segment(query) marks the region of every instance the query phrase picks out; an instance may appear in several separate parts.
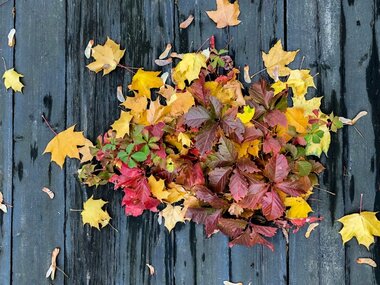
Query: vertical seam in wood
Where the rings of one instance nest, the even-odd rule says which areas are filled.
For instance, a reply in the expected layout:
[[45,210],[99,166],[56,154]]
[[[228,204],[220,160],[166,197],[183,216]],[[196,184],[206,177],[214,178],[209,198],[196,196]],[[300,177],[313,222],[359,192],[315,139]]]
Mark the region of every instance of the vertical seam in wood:
[[[11,176],[10,180],[11,186],[11,204],[14,205],[14,186],[13,182],[14,172],[14,164],[15,166],[14,157],[15,150],[14,137],[14,118],[15,102],[14,97],[15,93],[12,89],[12,97],[11,101],[12,109],[12,120],[11,124],[12,124],[11,142],[12,146],[11,145],[12,150],[11,159]],[[15,236],[13,233],[13,219],[14,217],[13,212],[14,214],[13,208],[10,212],[11,215],[10,220],[11,225],[10,226],[10,231],[11,235],[10,240],[10,276],[9,281],[10,279],[10,285],[13,284],[13,237]],[[15,63],[17,61],[15,60],[16,54],[16,44],[13,48],[12,59],[13,67],[15,67]],[[16,15],[14,12],[13,19],[13,27],[16,28]],[[13,0],[13,7],[16,7],[16,0]]]

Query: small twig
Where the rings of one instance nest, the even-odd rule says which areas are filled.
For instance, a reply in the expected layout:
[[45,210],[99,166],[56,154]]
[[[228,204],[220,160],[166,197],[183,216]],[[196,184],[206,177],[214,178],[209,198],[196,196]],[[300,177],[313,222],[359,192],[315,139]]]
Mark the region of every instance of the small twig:
[[10,1],[8,0],[5,1],[0,4],[0,7],[7,3],[8,2]]
[[125,69],[131,73],[134,74],[136,73],[132,70],[133,69],[129,67],[121,64],[119,63],[117,66],[121,68]]
[[84,210],[81,209],[70,209],[71,212],[80,212]]
[[263,69],[253,74],[250,78],[252,78],[261,73],[265,71],[266,70],[268,69],[266,68]]
[[109,224],[112,229],[118,233],[120,232],[109,222],[108,224]]
[[315,188],[319,190],[323,191],[327,193],[335,196],[336,194],[332,192],[325,189],[314,186],[312,187]]
[[198,49],[197,52],[198,53],[201,49],[210,39],[211,38],[207,38]]
[[360,202],[359,213],[363,212],[362,211],[363,196],[363,193],[361,193],[360,196]]
[[56,269],[60,271],[65,277],[69,278],[69,276],[61,269],[57,266],[56,265]]
[[57,137],[58,133],[54,131],[54,130],[49,123],[43,114],[41,116],[43,119],[45,123],[53,133],[54,133]]
[[359,135],[364,139],[364,137],[357,127],[353,125],[352,125]]
[[305,59],[305,56],[303,56],[301,60],[301,62],[299,68],[300,70],[302,67],[303,63]]
[[13,208],[13,205],[3,202],[2,204],[8,207]]

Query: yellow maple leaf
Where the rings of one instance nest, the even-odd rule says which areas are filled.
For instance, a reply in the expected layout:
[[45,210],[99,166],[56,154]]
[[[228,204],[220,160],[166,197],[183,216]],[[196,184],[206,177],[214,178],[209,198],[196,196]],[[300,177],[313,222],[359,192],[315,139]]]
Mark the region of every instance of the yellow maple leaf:
[[184,54],[183,58],[177,65],[174,69],[172,75],[173,80],[177,84],[179,89],[184,89],[186,85],[184,80],[187,80],[190,84],[193,80],[198,79],[201,68],[206,68],[206,58],[203,54],[197,53],[188,53]]
[[237,20],[240,13],[239,5],[237,0],[232,4],[227,0],[216,0],[217,8],[217,10],[213,11],[206,11],[207,15],[217,24],[217,28],[223,28],[229,26],[234,26],[240,24],[241,20]]
[[189,136],[187,134],[180,132],[178,135],[177,139],[178,141],[179,142],[184,146],[190,147],[191,145],[191,140]]
[[181,93],[177,93],[173,95],[172,96],[168,102],[167,100],[167,106],[165,106],[166,109],[170,109],[168,113],[169,113],[171,117],[178,117],[188,112],[189,110],[195,103],[193,95],[189,92],[188,91]]
[[237,116],[242,122],[244,124],[246,124],[250,122],[253,117],[255,113],[255,108],[251,108],[250,106],[246,105],[243,109],[243,113],[238,113]]
[[297,97],[293,97],[292,99],[293,103],[293,107],[300,108],[304,109],[304,115],[306,116],[311,115],[313,110],[319,109],[321,104],[321,99],[324,97],[315,97],[311,99],[307,100],[304,96],[299,96]]
[[151,95],[150,89],[155,88],[160,88],[164,84],[162,80],[158,75],[160,74],[160,71],[144,71],[144,70],[140,68],[134,76],[133,76],[131,85],[128,85],[129,89],[137,91],[140,96],[144,96],[150,99]]
[[178,222],[185,222],[184,212],[182,208],[179,206],[172,206],[171,204],[167,204],[167,205],[164,210],[163,209],[160,213],[165,220],[165,226],[168,230],[170,232],[175,226]]
[[91,153],[91,147],[94,147],[93,143],[90,140],[86,139],[85,138],[85,142],[83,146],[79,148],[78,147],[79,152],[82,156],[81,160],[79,161],[82,163],[92,160],[93,156]]
[[313,212],[312,208],[310,206],[302,197],[286,197],[284,203],[285,207],[290,207],[286,212],[286,217],[290,219],[293,219],[304,218],[308,217],[308,213]]
[[69,128],[61,132],[54,137],[48,144],[43,152],[44,154],[50,152],[51,154],[51,161],[56,162],[62,169],[66,156],[71,158],[75,158],[79,159],[79,153],[78,146],[82,146],[86,144],[86,139],[83,135],[83,132],[75,132],[74,130],[75,124]]
[[109,73],[115,69],[119,63],[121,58],[124,56],[125,50],[121,50],[119,44],[117,44],[111,39],[107,37],[107,40],[104,45],[98,45],[92,49],[92,53],[91,54],[95,61],[86,66],[91,70],[97,73],[103,69],[103,76]]
[[290,74],[290,69],[286,66],[293,61],[299,50],[293,51],[288,52],[283,50],[281,39],[269,50],[268,54],[262,51],[262,56],[264,64],[267,69],[267,74],[274,79],[276,79],[280,76],[286,76]]
[[251,141],[247,141],[240,144],[241,145],[236,144],[236,145],[238,152],[238,158],[247,157],[248,154],[250,154],[253,156],[257,157],[261,147],[261,141],[258,139]]
[[152,175],[148,178],[148,182],[152,195],[161,201],[167,199],[170,193],[166,190],[165,184],[165,180],[161,179],[156,180],[154,176]]
[[287,119],[288,125],[290,125],[294,127],[298,133],[303,134],[307,132],[308,120],[308,118],[304,116],[304,109],[299,107],[293,107],[291,108],[287,108],[285,115]]
[[170,203],[175,203],[185,198],[186,194],[186,192],[184,188],[180,185],[173,182],[172,182],[168,184],[168,188],[169,196],[165,199]]
[[274,95],[277,95],[278,94],[287,88],[287,84],[286,83],[281,81],[282,80],[279,80],[277,81],[271,85],[271,88],[274,89]]
[[24,76],[15,71],[13,67],[12,69],[6,70],[3,75],[4,82],[6,89],[12,88],[15,92],[22,92],[22,88],[25,86],[20,82],[20,78]]
[[108,202],[101,200],[103,199],[94,200],[92,195],[88,200],[83,203],[83,209],[82,213],[81,211],[82,221],[84,225],[88,223],[91,226],[96,228],[100,230],[99,224],[100,224],[102,228],[109,224],[111,218],[106,210],[101,209]]
[[364,212],[351,214],[343,217],[337,220],[343,224],[343,227],[340,232],[344,244],[355,236],[359,244],[366,246],[368,250],[370,245],[374,242],[374,236],[380,236],[380,222],[376,216],[377,212],[370,212],[366,211]]
[[130,112],[121,111],[120,118],[114,122],[111,126],[114,131],[116,131],[116,138],[122,138],[127,134],[129,135],[130,126],[130,122],[134,116],[129,113]]
[[127,97],[126,99],[121,105],[128,109],[130,109],[130,111],[133,115],[137,115],[142,113],[147,108],[147,104],[148,102],[146,97],[140,96],[136,96],[134,97]]
[[293,94],[294,96],[298,97],[302,96],[302,97],[307,93],[307,89],[310,87],[314,87],[315,89],[315,85],[313,79],[313,78],[310,74],[310,70],[292,70],[291,69],[289,78],[287,80],[286,84],[290,87],[292,88]]

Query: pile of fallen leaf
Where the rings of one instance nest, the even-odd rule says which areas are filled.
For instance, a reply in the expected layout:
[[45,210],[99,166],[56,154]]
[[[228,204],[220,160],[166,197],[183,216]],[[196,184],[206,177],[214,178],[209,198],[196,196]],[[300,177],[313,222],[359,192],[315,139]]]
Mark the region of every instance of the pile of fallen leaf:
[[[82,163],[78,172],[80,180],[89,187],[113,183],[115,190],[123,190],[124,196],[121,203],[125,210],[126,215],[139,216],[146,210],[159,213],[159,222],[163,217],[166,228],[171,231],[176,224],[190,220],[204,225],[208,237],[219,231],[230,237],[230,245],[239,244],[249,246],[261,244],[273,249],[273,245],[265,238],[274,236],[278,228],[287,231],[292,228],[296,231],[307,223],[314,223],[321,218],[308,216],[312,209],[307,201],[324,168],[318,160],[322,153],[327,153],[331,137],[330,132],[335,132],[344,125],[334,114],[326,115],[320,110],[321,96],[306,100],[307,89],[315,87],[310,70],[288,68],[299,51],[284,51],[279,40],[263,57],[267,79],[262,78],[247,88],[239,81],[240,71],[234,67],[233,61],[226,50],[217,50],[212,37],[209,47],[199,52],[182,54],[170,53],[170,44],[157,63],[178,61],[171,73],[171,83],[167,83],[169,74],[158,71],[147,71],[141,68],[133,75],[128,96],[123,96],[122,87],[117,92],[121,110],[119,119],[115,121],[107,132],[99,137],[94,145],[79,132],[74,132],[74,126],[60,133],[50,142],[45,151],[52,153],[52,159],[62,167],[65,157],[80,158]],[[87,66],[90,70],[107,74],[118,67],[127,68],[119,63],[125,52],[109,38],[105,44],[91,48],[91,55],[95,60]],[[83,222],[97,228],[106,226],[110,220],[109,214],[102,208],[106,202],[91,198],[84,205],[82,214]],[[243,75],[247,83],[252,80],[247,66]]]
[[[172,52],[170,43],[155,62],[159,66],[171,64],[175,66],[170,72],[148,71],[141,68],[136,71],[119,63],[125,52],[112,39],[107,39],[106,44],[93,47],[93,41],[89,42],[85,52],[87,58],[93,57],[94,61],[87,66],[92,71],[107,74],[119,67],[133,73],[128,95],[124,97],[122,85],[117,88],[117,97],[120,102],[120,116],[105,134],[99,136],[95,144],[84,137],[82,132],[75,132],[73,126],[57,134],[46,121],[55,136],[44,150],[52,154],[51,159],[62,168],[66,157],[81,159],[82,164],[78,172],[80,180],[88,186],[96,186],[112,183],[115,189],[124,193],[122,202],[126,215],[139,216],[145,211],[158,212],[158,222],[164,218],[165,226],[170,232],[178,222],[192,221],[204,225],[208,237],[219,231],[230,238],[230,245],[240,244],[247,246],[262,244],[273,250],[273,246],[266,238],[273,237],[279,228],[286,234],[291,229],[298,231],[300,227],[310,223],[306,238],[318,225],[319,217],[308,216],[313,211],[308,202],[318,181],[318,176],[324,169],[318,158],[329,149],[331,135],[344,125],[352,125],[367,112],[361,112],[352,120],[323,113],[320,108],[322,97],[304,98],[309,88],[315,88],[313,77],[308,69],[292,69],[288,66],[294,59],[299,51],[284,51],[280,40],[266,53],[261,54],[267,75],[262,73],[262,78],[251,84],[251,79],[260,72],[250,75],[248,66],[244,66],[243,77],[226,50],[217,50],[212,36],[209,47],[197,52],[182,54]],[[359,243],[369,247],[374,241],[374,236],[380,236],[380,223],[375,212],[364,212],[360,212],[343,217],[339,220],[344,226],[340,232],[344,243],[355,236]],[[82,213],[83,223],[99,229],[110,224],[111,217],[103,207],[107,202],[91,197],[84,203]],[[207,11],[209,16],[220,28],[240,24],[238,17],[240,13],[238,1],[217,0],[217,11]],[[19,74],[12,69],[5,68],[4,81],[6,87],[20,92],[23,87]],[[190,25],[194,18],[191,14],[180,26],[183,30]],[[8,204],[3,203],[3,197],[0,192],[0,209],[6,213]],[[367,258],[360,258],[357,263],[377,264]],[[45,191],[52,200],[55,193],[44,187]],[[10,46],[14,45],[14,32],[11,31]],[[249,86],[245,87],[239,80],[241,76]],[[52,260],[52,273],[56,266]]]

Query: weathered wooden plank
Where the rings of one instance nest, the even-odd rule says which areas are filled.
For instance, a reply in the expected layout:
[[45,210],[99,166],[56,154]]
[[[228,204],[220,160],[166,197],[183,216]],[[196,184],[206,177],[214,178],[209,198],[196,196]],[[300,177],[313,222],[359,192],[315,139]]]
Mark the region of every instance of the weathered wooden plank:
[[[348,3],[344,1],[342,5],[342,44],[341,49],[344,56],[344,72],[341,79],[344,83],[344,95],[343,99],[347,110],[347,116],[352,117],[362,110],[367,110],[372,115],[363,118],[356,126],[364,136],[362,138],[354,128],[348,128],[344,133],[343,141],[345,145],[343,158],[346,170],[344,183],[344,193],[345,213],[358,212],[360,207],[360,195],[363,194],[363,210],[373,211],[375,207],[379,210],[380,200],[375,205],[375,197],[379,189],[379,180],[378,134],[379,121],[376,113],[379,105],[379,80],[375,79],[379,74],[379,62],[377,41],[376,37],[380,35],[379,31],[376,32],[374,24],[377,19],[376,5],[378,1],[365,0],[367,1],[352,1]],[[379,272],[376,281],[375,274],[376,270],[369,267],[358,265],[355,260],[359,257],[372,257],[364,246],[359,246],[356,240],[352,240],[345,246],[346,260],[346,283],[351,284],[361,284],[364,279],[366,284],[378,284],[379,278]],[[375,167],[370,166],[373,159]]]
[[[236,65],[240,67],[241,73],[245,64],[249,64],[251,73],[252,74],[263,68],[261,53],[262,50],[267,51],[277,39],[284,39],[284,1],[240,1],[240,8],[242,12],[240,18],[241,24],[235,27],[230,27],[231,41],[231,51],[235,58]],[[256,284],[287,284],[287,249],[285,239],[280,231],[272,241],[275,247],[274,252],[260,246],[249,248],[239,246],[231,248],[231,281]],[[252,79],[253,82],[259,79],[261,74]]]
[[[13,148],[13,95],[12,91],[6,91],[4,86],[1,86],[0,91],[0,149],[0,192],[2,192],[4,196],[4,200],[9,203],[12,203],[12,198]],[[9,209],[7,214],[0,213],[0,280],[2,280],[3,284],[11,284],[11,264],[12,244],[11,240],[12,224],[12,209]],[[0,7],[0,39],[6,39],[8,33],[14,26],[14,21],[12,12],[14,1],[10,1]],[[8,47],[6,40],[2,40],[0,43],[0,54],[4,59],[9,69],[13,65],[14,52],[13,48]],[[1,75],[4,71],[2,65],[1,65]]]
[[[205,234],[203,226],[190,223],[175,230],[175,276],[176,284],[221,284],[226,280],[230,280],[229,259],[230,250],[228,248],[228,241],[226,237],[219,233],[208,239]],[[174,48],[177,52],[182,53],[191,52],[207,48],[209,45],[208,39],[215,34],[216,44],[218,49],[224,48],[228,46],[228,29],[217,29],[215,23],[207,16],[206,11],[211,10],[215,10],[216,6],[214,1],[194,1],[178,0],[176,4],[174,12],[175,22],[175,37]],[[191,14],[194,16],[194,21],[186,30],[179,29],[179,24]]]
[[[85,66],[89,61],[84,58],[83,51],[89,39],[95,39],[97,43],[102,43],[109,36],[126,48],[126,54],[121,63],[131,66],[142,66],[148,70],[154,68],[153,63],[168,42],[172,41],[172,13],[173,7],[171,2],[163,3],[156,1],[111,1],[95,2],[71,1],[68,5],[68,59],[67,79],[68,85],[68,100],[67,119],[70,123],[78,123],[88,136],[92,139],[106,130],[119,115],[118,104],[116,97],[116,86],[123,85],[125,95],[131,78],[130,74],[123,70],[115,71],[105,77],[89,72]],[[82,208],[82,203],[92,191],[85,191],[78,183],[73,175],[76,171],[77,163],[69,162],[67,188],[70,194],[67,203],[68,224],[66,229],[67,237],[67,246],[66,267],[69,273],[83,282],[102,284],[174,284],[172,255],[173,241],[165,229],[157,224],[157,215],[146,213],[140,218],[126,218],[120,204],[122,193],[113,193],[112,189],[105,187],[95,190],[96,197],[106,197],[110,202],[108,209],[113,217],[112,224],[119,230],[118,234],[108,226],[100,232],[82,226],[79,216],[69,212],[69,208]],[[146,263],[152,264],[156,269],[156,275],[150,277]],[[99,264],[103,266],[99,271]]]
[[[340,226],[335,220],[343,214],[343,207],[342,181],[343,177],[342,168],[342,133],[333,136],[326,172],[320,182],[320,188],[333,192],[337,196],[332,196],[322,190],[314,189],[315,194],[309,199],[316,215],[322,215],[324,220],[307,241],[304,235],[306,228],[290,237],[289,254],[290,284],[329,284],[344,283],[344,252],[338,232]],[[324,97],[323,111],[332,111],[343,115],[345,106],[338,99],[343,95],[342,84],[339,71],[341,66],[340,45],[341,34],[339,29],[340,19],[340,2],[328,3],[324,1],[313,1],[291,1],[287,1],[287,50],[301,49],[300,54],[294,64],[294,68],[298,68],[302,57],[305,56],[303,66],[312,70],[312,74],[320,73],[315,79],[317,90],[308,90],[311,94]]]
[[[50,155],[41,155],[48,142],[54,135],[46,126],[41,118],[42,112],[59,132],[65,128],[65,54],[63,49],[65,40],[65,7],[64,2],[55,1],[49,2],[38,1],[34,2],[19,0],[16,4],[17,15],[16,19],[17,41],[15,49],[15,68],[26,77],[22,79],[26,87],[23,94],[17,93],[14,97],[14,162],[13,184],[14,190],[13,203],[12,252],[12,283],[17,284],[44,284],[48,282],[45,278],[45,274],[50,264],[51,252],[55,246],[61,247],[61,255],[58,261],[61,267],[63,263],[64,247],[64,235],[63,230],[65,205],[64,173],[56,164],[49,164]],[[52,189],[56,195],[54,200],[50,200],[41,190],[44,185]],[[58,272],[55,284],[63,284],[63,275]]]

